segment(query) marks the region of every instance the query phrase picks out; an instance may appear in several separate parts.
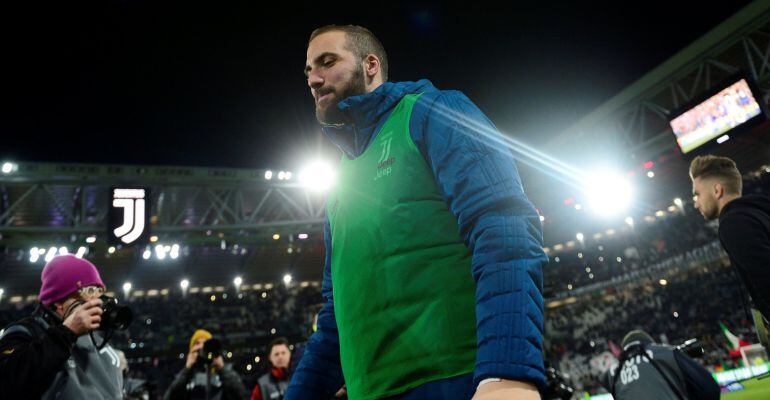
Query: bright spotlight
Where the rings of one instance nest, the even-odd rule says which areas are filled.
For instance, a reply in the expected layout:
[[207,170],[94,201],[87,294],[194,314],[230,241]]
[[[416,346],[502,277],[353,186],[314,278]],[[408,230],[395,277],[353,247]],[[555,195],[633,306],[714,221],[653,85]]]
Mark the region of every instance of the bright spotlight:
[[271,180],[273,176],[273,172],[269,170],[267,170],[264,176],[266,180]]
[[242,278],[239,276],[238,276],[234,278],[233,282],[236,287],[236,288],[240,288],[243,282]]
[[86,238],[86,243],[95,243],[96,241],[96,236],[90,236]]
[[590,206],[594,212],[606,216],[614,215],[624,210],[630,205],[632,198],[632,189],[628,182],[620,175],[609,172],[603,172],[590,176],[587,181],[585,190],[589,201]]
[[289,274],[285,274],[283,278],[283,282],[288,285],[292,280],[292,276]]
[[82,259],[85,255],[87,251],[87,248],[83,246],[80,246],[77,251],[76,256],[77,258],[81,258]]
[[55,247],[50,247],[47,252],[45,258],[45,262],[50,262],[55,256],[57,252],[57,248]]
[[184,279],[180,282],[180,286],[182,290],[187,290],[187,289],[189,286],[189,280],[185,279]]
[[625,218],[625,223],[630,226],[633,227],[634,225],[634,219],[631,217],[629,216]]
[[299,179],[300,183],[307,188],[313,191],[322,192],[327,190],[334,185],[336,178],[334,171],[329,164],[322,161],[314,161],[309,164],[300,172]]
[[129,293],[132,287],[132,284],[129,282],[125,282],[122,287],[124,292]]
[[173,259],[175,259],[179,257],[179,253],[180,247],[178,244],[173,244],[170,249],[170,251],[169,256]]
[[650,178],[654,178],[655,174],[653,171],[648,171],[647,173],[647,177]]
[[678,207],[683,207],[683,202],[681,198],[675,198],[674,200],[674,204]]
[[116,250],[117,249],[113,246],[110,246],[108,249],[108,253],[111,254],[113,254]]
[[14,171],[15,167],[16,166],[12,163],[10,162],[6,162],[2,164],[2,173],[7,174],[9,174]]
[[584,240],[584,236],[583,233],[579,232],[576,234],[576,238],[577,240],[582,242]]
[[32,264],[33,263],[37,262],[40,256],[37,248],[34,248],[30,250],[30,256],[29,260]]
[[152,254],[152,253],[150,249],[145,249],[143,252],[142,256],[144,260],[149,260]]

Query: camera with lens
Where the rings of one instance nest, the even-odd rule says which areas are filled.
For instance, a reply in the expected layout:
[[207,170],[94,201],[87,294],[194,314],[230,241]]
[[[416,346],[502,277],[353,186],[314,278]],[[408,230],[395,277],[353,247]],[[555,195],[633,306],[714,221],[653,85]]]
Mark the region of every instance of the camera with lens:
[[688,356],[692,358],[698,358],[703,356],[705,352],[699,341],[695,338],[691,338],[679,345],[675,346],[676,349],[681,351]]
[[546,363],[546,388],[543,393],[543,400],[567,400],[571,399],[574,393],[574,388],[570,386],[568,382],[563,375],[560,374],[557,370]]
[[214,359],[222,355],[222,342],[217,339],[213,338],[205,341],[201,349],[199,349],[199,354],[197,360],[197,362],[203,363],[207,365],[211,365]]
[[119,330],[126,330],[133,320],[133,314],[130,307],[118,305],[117,299],[104,295],[99,297],[102,301],[102,305],[101,307],[103,312],[101,317],[100,330],[106,331]]

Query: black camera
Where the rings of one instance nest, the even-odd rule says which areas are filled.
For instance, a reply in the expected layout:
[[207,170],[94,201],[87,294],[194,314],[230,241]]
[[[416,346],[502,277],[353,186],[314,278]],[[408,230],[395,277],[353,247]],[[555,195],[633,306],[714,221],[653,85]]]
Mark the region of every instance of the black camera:
[[567,400],[571,399],[574,393],[574,388],[570,386],[566,379],[554,368],[549,366],[546,362],[546,388],[543,394],[543,400]]
[[101,306],[103,313],[101,317],[100,327],[99,329],[104,331],[121,330],[126,330],[133,320],[133,314],[130,307],[118,305],[117,299],[104,295],[100,296],[103,305]]
[[218,357],[222,355],[222,342],[217,339],[213,338],[205,341],[202,348],[199,350],[198,361],[208,365],[212,364],[213,360]]
[[703,356],[705,352],[703,348],[696,337],[688,340],[679,345],[675,346],[676,349],[681,351],[688,356],[692,358],[698,358]]

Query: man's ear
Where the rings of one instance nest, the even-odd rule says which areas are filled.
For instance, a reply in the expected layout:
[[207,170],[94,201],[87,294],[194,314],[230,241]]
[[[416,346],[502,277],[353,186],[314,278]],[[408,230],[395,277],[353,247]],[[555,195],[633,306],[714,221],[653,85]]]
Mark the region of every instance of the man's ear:
[[381,66],[379,58],[373,54],[368,54],[362,61],[365,76],[367,81],[371,82],[377,74],[381,72]]
[[724,189],[723,185],[719,182],[715,182],[713,186],[713,192],[716,199],[719,200],[724,194]]

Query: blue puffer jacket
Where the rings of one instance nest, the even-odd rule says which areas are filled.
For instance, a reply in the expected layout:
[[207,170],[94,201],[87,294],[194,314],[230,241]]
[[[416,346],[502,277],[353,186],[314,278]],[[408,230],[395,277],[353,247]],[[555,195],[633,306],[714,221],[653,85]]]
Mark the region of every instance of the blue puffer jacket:
[[[461,235],[472,254],[472,274],[476,282],[476,317],[478,348],[473,384],[490,377],[527,381],[542,387],[544,380],[542,345],[543,323],[542,268],[548,261],[542,247],[541,225],[536,210],[524,194],[512,154],[503,144],[498,130],[467,97],[458,91],[439,91],[427,79],[416,82],[386,83],[369,94],[351,97],[339,103],[338,107],[349,116],[353,124],[323,127],[325,134],[351,159],[363,153],[399,101],[407,94],[422,93],[412,112],[410,124],[412,139],[432,170],[449,209],[457,219]],[[340,363],[338,333],[334,313],[331,273],[331,235],[327,219],[325,230],[326,260],[322,290],[326,303],[318,317],[318,331],[312,336],[286,395],[287,400],[327,399],[343,385]],[[424,385],[440,385],[442,380]]]

